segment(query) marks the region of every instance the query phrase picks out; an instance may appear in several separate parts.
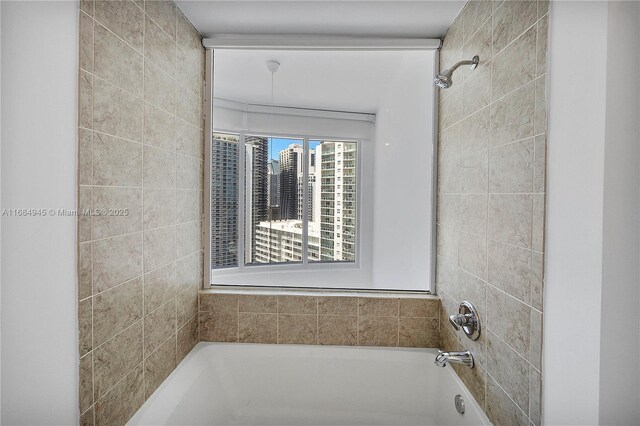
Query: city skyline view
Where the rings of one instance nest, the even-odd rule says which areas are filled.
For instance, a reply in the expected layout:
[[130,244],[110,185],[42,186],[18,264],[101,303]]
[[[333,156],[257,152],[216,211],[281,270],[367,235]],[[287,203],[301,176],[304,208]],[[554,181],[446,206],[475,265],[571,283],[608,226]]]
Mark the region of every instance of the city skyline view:
[[[299,139],[286,138],[276,137],[266,137],[269,144],[269,159],[275,160],[279,160],[279,155],[280,151],[287,148],[294,141],[299,141]],[[315,149],[322,141],[316,140],[309,140],[309,149]]]
[[[212,228],[214,237],[212,241],[212,268],[220,268],[238,266],[240,249],[244,246],[243,263],[247,265],[303,261],[305,204],[307,209],[307,256],[309,261],[355,261],[356,221],[356,142],[347,142],[310,140],[308,152],[304,153],[303,140],[296,139],[245,135],[244,201],[239,203],[240,176],[239,171],[240,135],[214,132],[212,151]],[[307,158],[307,182],[304,181],[305,154]],[[244,236],[241,244],[237,241],[241,228]],[[243,211],[242,220],[239,211],[241,207]]]

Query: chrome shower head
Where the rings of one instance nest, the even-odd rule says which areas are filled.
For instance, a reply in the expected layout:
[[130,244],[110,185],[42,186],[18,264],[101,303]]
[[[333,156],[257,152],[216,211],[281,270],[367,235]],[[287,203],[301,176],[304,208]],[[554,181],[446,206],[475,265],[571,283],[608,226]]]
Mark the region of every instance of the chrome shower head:
[[452,77],[453,72],[459,67],[463,65],[470,65],[470,69],[473,70],[478,66],[479,62],[479,56],[477,55],[470,60],[466,60],[460,61],[454,65],[450,68],[437,75],[434,79],[434,83],[441,89],[445,89],[449,88],[453,84]]
[[434,80],[435,83],[439,88],[444,89],[451,87],[452,83],[451,75],[450,74],[448,75],[444,73],[441,73],[436,76]]

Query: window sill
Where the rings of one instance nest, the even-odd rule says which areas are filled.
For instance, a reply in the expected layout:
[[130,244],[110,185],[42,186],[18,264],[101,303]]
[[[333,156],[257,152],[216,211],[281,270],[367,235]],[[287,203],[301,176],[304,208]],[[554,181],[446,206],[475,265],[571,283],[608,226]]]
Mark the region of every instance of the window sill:
[[333,289],[314,289],[310,288],[262,287],[240,286],[225,286],[211,285],[209,288],[201,289],[199,293],[236,294],[261,295],[286,295],[309,296],[348,297],[373,297],[386,298],[391,297],[395,298],[420,299],[440,299],[436,296],[426,291],[405,291],[383,290]]

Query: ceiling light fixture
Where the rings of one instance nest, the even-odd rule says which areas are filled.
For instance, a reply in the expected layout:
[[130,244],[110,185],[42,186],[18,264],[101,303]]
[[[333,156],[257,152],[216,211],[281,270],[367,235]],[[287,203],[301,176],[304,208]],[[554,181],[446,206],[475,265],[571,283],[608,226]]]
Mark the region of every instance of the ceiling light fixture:
[[275,60],[271,60],[267,61],[267,67],[269,71],[273,74],[273,73],[277,72],[280,66],[280,62],[279,61],[274,59]]

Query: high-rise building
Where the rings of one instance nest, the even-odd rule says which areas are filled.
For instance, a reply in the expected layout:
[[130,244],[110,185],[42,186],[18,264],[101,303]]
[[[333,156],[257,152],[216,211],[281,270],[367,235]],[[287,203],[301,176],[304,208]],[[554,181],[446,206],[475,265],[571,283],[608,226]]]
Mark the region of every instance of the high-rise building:
[[[303,222],[299,220],[281,220],[283,221],[261,222],[257,228],[256,261],[262,263],[294,262],[298,262],[302,261]],[[311,222],[309,222],[308,233],[308,255],[310,260],[319,260],[319,245],[320,241],[319,234],[319,224]]]
[[307,180],[304,179],[304,150],[302,145],[294,143],[279,152],[279,160],[269,158],[269,139],[261,137],[246,136],[244,154],[244,200],[239,202],[239,135],[215,133],[213,137],[212,154],[212,263],[214,268],[237,266],[238,260],[239,210],[243,212],[246,229],[244,233],[244,264],[302,261],[305,196],[305,184],[307,193],[308,225],[308,256],[310,261],[355,261],[356,251],[356,143],[323,141],[309,151]]
[[212,215],[211,224],[211,255],[212,267],[217,268],[237,266],[238,232],[238,182],[239,136],[232,134],[214,133],[212,141],[211,196],[211,211]]
[[270,159],[267,162],[268,185],[267,189],[268,213],[268,220],[276,220],[280,219],[279,211],[280,205],[280,160]]
[[[308,178],[308,255],[310,261],[355,261],[356,252],[356,143],[342,142],[322,142],[314,150],[310,150]],[[266,263],[277,262],[293,262],[302,260],[303,211],[304,199],[304,175],[298,166],[303,158],[301,145],[292,145],[281,152],[280,158],[291,162],[286,166],[293,170],[297,170],[295,193],[296,197],[296,217],[270,222],[263,222],[259,224],[256,236],[257,241],[256,262]],[[283,198],[291,193],[290,189],[281,187],[280,193]],[[280,173],[284,173],[284,165]]]
[[328,260],[355,261],[356,243],[356,143],[340,142],[323,142],[316,149],[321,164],[316,169],[316,179],[320,181],[320,214],[321,260]]
[[[314,212],[313,208],[314,204],[314,197],[311,195],[314,193],[316,180],[315,173],[315,150],[311,149],[309,151],[309,161],[307,185],[308,189],[308,195],[309,195],[307,204],[308,208],[308,219],[310,222],[314,221]],[[302,220],[303,216],[304,200],[304,172],[299,172],[297,179],[297,184],[296,188],[297,198],[296,206],[297,210],[297,215],[295,219]]]
[[254,261],[255,257],[256,235],[258,225],[260,222],[268,219],[268,142],[267,138],[252,136],[245,136],[245,146],[246,154],[245,167],[247,170],[247,176],[245,190],[246,205],[245,209],[246,221],[251,227],[251,232],[245,233],[245,262],[250,263]]
[[280,219],[298,219],[298,177],[303,173],[303,147],[299,144],[291,144],[289,147],[280,151]]

